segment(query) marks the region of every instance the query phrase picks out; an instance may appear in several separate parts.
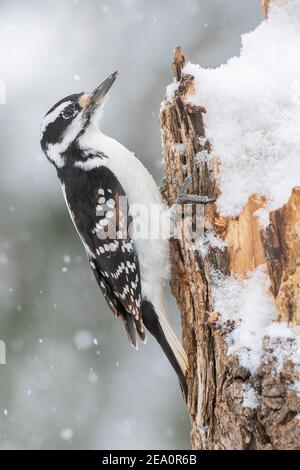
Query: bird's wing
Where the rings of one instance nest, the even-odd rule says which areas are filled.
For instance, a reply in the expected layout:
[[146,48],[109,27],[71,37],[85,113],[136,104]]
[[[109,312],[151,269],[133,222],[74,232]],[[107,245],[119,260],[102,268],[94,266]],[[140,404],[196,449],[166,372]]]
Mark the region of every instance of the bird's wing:
[[130,340],[133,346],[137,348],[135,329],[144,342],[145,336],[141,307],[141,286],[139,264],[134,242],[127,231],[132,220],[128,213],[128,204],[124,189],[112,171],[105,166],[99,168],[95,168],[88,172],[89,190],[79,191],[69,199],[66,194],[75,224],[85,246],[89,260],[99,286],[110,308],[115,315],[122,317]]

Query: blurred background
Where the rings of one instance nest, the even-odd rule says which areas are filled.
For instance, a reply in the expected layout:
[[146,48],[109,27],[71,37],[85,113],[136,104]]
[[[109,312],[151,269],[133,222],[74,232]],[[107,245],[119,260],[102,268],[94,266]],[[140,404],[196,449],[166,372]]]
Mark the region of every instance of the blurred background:
[[[171,66],[173,50],[180,43],[188,59],[207,67],[215,67],[239,52],[241,34],[254,28],[260,21],[260,0],[151,0],[43,0],[0,0],[0,80],[5,84],[6,104],[0,104],[0,205],[1,215],[0,238],[0,338],[7,344],[7,365],[0,365],[0,448],[49,449],[188,449],[190,427],[176,376],[156,343],[151,339],[137,352],[130,348],[120,320],[116,320],[105,305],[92,274],[81,243],[69,218],[55,172],[42,154],[39,145],[39,131],[42,118],[51,106],[61,98],[72,93],[92,90],[113,71],[118,70],[120,74],[107,104],[102,126],[103,130],[139,155],[159,183],[162,177],[162,164],[159,111],[166,85],[172,81]],[[180,332],[178,311],[172,302],[173,320]]]

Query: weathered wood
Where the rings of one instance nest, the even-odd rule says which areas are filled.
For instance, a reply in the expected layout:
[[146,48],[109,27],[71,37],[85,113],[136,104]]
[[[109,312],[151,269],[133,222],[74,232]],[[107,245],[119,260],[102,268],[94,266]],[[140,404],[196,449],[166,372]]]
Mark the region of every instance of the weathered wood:
[[267,18],[269,13],[270,8],[275,5],[279,5],[288,0],[262,0],[262,10],[263,18]]
[[[278,320],[300,324],[300,188],[295,188],[286,204],[270,215],[270,223],[267,228],[263,229],[256,214],[257,210],[264,207],[265,197],[258,195],[251,196],[238,217],[232,218],[223,217],[218,214],[215,204],[209,203],[203,207],[203,220],[204,230],[214,230],[226,244],[225,250],[210,246],[205,254],[190,249],[190,242],[184,222],[179,222],[180,239],[171,240],[171,258],[172,264],[171,287],[181,312],[183,329],[183,343],[189,358],[188,389],[188,407],[192,421],[191,441],[194,449],[300,449],[300,421],[296,418],[300,410],[300,398],[291,386],[299,377],[291,360],[286,361],[279,373],[275,370],[268,338],[265,338],[265,352],[259,371],[254,375],[239,365],[237,356],[228,356],[224,337],[225,329],[218,320],[219,316],[213,306],[211,271],[217,270],[224,274],[244,278],[259,265],[265,265],[270,277],[271,288],[278,310]],[[194,177],[189,189],[191,193],[218,197],[218,170],[220,163],[217,157],[210,156],[210,165],[204,160],[196,163],[196,155],[203,151],[211,152],[211,145],[206,138],[204,121],[206,111],[203,107],[191,106],[186,98],[194,92],[194,77],[181,72],[185,62],[181,49],[176,48],[173,66],[174,78],[180,82],[171,101],[165,101],[160,112],[166,180],[166,193],[170,206],[174,203],[178,194],[177,180],[183,181],[186,176],[196,171],[199,175]],[[243,391],[246,386],[251,386],[259,398],[258,408],[251,409],[243,405]]]

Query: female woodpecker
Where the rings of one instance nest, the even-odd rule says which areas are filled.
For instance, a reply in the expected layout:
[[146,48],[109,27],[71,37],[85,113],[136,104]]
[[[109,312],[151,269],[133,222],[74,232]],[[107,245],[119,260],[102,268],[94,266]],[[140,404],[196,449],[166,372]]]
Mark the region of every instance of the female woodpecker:
[[[134,237],[136,219],[142,232],[147,234],[148,214],[156,207],[156,217],[160,216],[162,202],[159,190],[151,175],[139,160],[133,154],[117,141],[106,136],[99,130],[99,121],[108,92],[117,77],[116,71],[90,94],[82,93],[70,95],[53,106],[43,120],[41,130],[41,146],[47,158],[55,167],[62,186],[65,199],[71,217],[84,246],[91,266],[98,284],[113,314],[122,318],[131,344],[137,349],[137,335],[145,343],[145,327],[157,340],[177,373],[184,395],[186,395],[187,356],[170,325],[165,305],[163,285],[168,263],[168,241],[162,237],[152,237],[151,234],[145,237]],[[137,219],[134,208],[138,206],[144,209]],[[133,235],[128,229],[133,226]]]

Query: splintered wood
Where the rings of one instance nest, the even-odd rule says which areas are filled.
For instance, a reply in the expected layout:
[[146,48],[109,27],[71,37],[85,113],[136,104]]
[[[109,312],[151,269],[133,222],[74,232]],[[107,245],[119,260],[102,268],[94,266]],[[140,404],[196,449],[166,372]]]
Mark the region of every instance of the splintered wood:
[[269,13],[270,8],[273,6],[279,5],[287,1],[288,0],[262,0],[262,10],[263,18],[267,18]]

